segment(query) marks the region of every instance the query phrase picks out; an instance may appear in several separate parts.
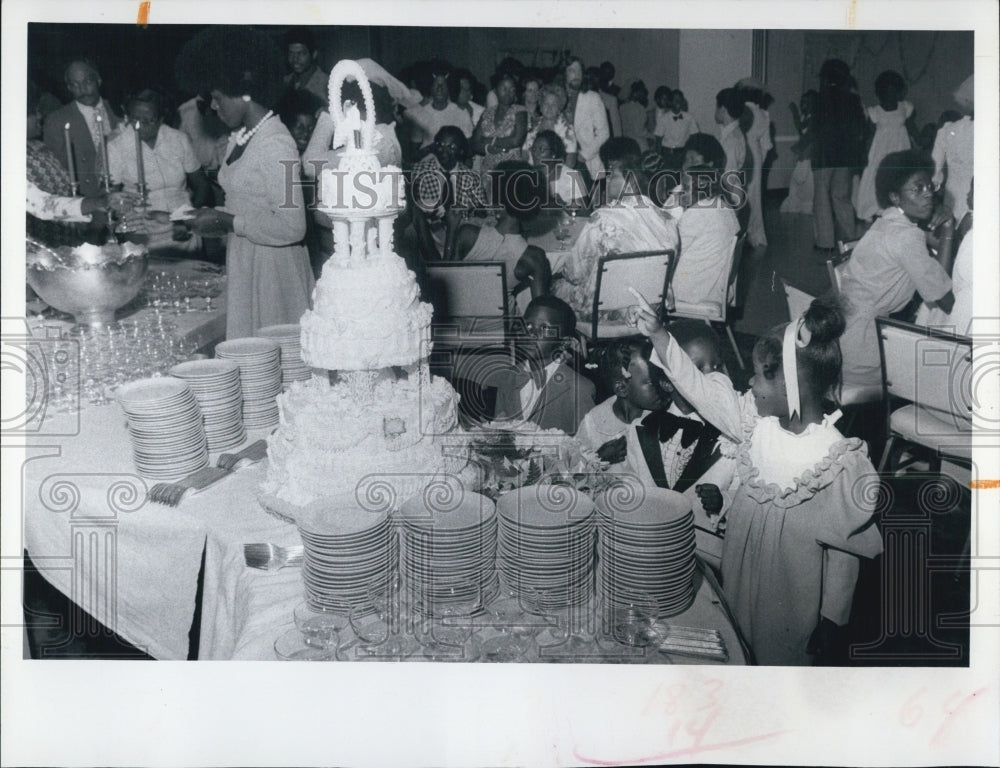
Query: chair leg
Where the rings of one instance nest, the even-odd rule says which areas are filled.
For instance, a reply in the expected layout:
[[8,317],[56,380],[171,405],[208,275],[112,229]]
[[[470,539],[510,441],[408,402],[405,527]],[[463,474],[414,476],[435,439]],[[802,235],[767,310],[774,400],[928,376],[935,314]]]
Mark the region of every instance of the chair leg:
[[885,447],[878,466],[877,472],[881,475],[885,470],[893,449],[896,438],[894,436],[890,435],[887,440]]
[[739,349],[732,330],[730,324],[725,322],[725,329],[735,354],[736,358],[741,369],[745,369],[745,364]]

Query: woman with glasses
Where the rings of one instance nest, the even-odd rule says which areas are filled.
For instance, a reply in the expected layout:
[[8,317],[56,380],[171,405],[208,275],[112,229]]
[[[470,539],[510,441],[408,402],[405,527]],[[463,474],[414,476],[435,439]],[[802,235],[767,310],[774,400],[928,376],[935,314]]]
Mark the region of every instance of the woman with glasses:
[[954,302],[951,279],[954,225],[950,209],[936,205],[932,183],[933,160],[919,152],[908,150],[887,155],[879,166],[875,180],[876,196],[884,211],[856,246],[847,264],[841,268],[841,292],[846,306],[847,326],[841,342],[843,357],[843,379],[845,384],[876,385],[881,382],[880,363],[875,318],[904,310],[918,291],[924,302],[950,313]]
[[159,252],[192,252],[200,249],[200,239],[193,235],[180,223],[171,223],[170,214],[185,206],[201,207],[209,201],[209,184],[187,135],[163,124],[164,109],[160,94],[146,88],[132,97],[127,106],[127,125],[108,145],[108,158],[112,182],[124,185],[125,191],[137,192],[139,179],[137,140],[142,150],[142,167],[147,205],[148,249]]

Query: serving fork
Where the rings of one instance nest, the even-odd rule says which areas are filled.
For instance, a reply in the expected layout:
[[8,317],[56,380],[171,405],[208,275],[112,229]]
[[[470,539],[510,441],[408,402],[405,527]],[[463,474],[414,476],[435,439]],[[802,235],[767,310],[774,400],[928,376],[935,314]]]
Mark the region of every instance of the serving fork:
[[267,456],[267,443],[265,439],[260,439],[249,445],[237,453],[224,453],[220,455],[217,464],[218,467],[228,471],[235,469],[240,462],[244,461],[255,462],[261,460]]
[[244,557],[247,566],[263,570],[277,570],[285,567],[302,565],[304,550],[302,545],[294,546],[282,546],[269,543],[251,543],[244,545]]
[[171,483],[157,483],[148,490],[146,499],[169,506],[177,506],[188,491],[201,491],[231,473],[229,470],[217,467],[206,467],[178,481]]

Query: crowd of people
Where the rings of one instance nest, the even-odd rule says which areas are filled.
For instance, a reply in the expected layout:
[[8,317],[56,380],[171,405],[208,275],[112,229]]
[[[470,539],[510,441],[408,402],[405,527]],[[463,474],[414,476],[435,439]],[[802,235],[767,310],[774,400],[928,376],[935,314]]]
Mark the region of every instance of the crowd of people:
[[[636,336],[600,349],[595,378],[574,353],[575,328],[593,313],[598,258],[612,251],[673,250],[676,260],[671,291],[680,300],[725,302],[732,244],[741,233],[755,249],[768,245],[762,201],[774,149],[767,85],[748,77],[715,94],[715,131],[696,124],[683,91],[656,86],[653,106],[642,80],[619,89],[612,63],[591,66],[571,57],[556,67],[538,70],[506,58],[487,84],[441,60],[421,62],[394,76],[370,59],[361,62],[372,84],[374,115],[368,115],[357,84],[346,83],[341,95],[376,125],[374,148],[382,165],[399,165],[407,174],[407,212],[398,220],[397,248],[420,276],[424,263],[437,260],[500,260],[512,281],[524,286],[525,363],[496,375],[497,417],[527,420],[577,436],[612,466],[625,468],[648,484],[685,493],[696,511],[701,552],[721,569],[726,596],[759,661],[780,665],[833,660],[848,619],[860,560],[882,551],[871,507],[851,486],[874,471],[861,440],[842,436],[828,407],[843,382],[872,383],[880,375],[874,317],[902,310],[918,292],[925,321],[966,331],[971,314],[972,78],[954,93],[961,114],[941,124],[929,147],[915,127],[903,77],[887,71],[874,83],[880,104],[863,109],[847,65],[836,58],[823,63],[817,86],[792,107],[799,136],[786,213],[812,213],[819,260],[832,256],[838,242],[857,241],[842,274],[841,304],[818,298],[805,314],[761,337],[754,346],[751,391],[738,393],[726,372],[717,338],[708,325],[668,319],[664,307],[640,302]],[[64,70],[71,101],[45,117],[44,141],[38,141],[38,93],[29,89],[28,215],[38,237],[53,238],[40,221],[63,218],[62,240],[101,236],[109,213],[118,210],[162,252],[191,252],[225,236],[228,279],[228,337],[250,336],[260,326],[298,322],[333,244],[329,221],[313,208],[319,169],[338,160],[339,147],[316,43],[304,27],[289,31],[282,50],[263,34],[246,28],[208,28],[185,45],[176,64],[177,85],[195,98],[181,107],[179,129],[167,127],[162,99],[149,89],[132,96],[121,117],[100,95],[101,77],[94,63],[77,59]],[[589,215],[558,271],[526,235],[529,220],[566,211]],[[141,222],[121,212],[141,177],[146,205]]]

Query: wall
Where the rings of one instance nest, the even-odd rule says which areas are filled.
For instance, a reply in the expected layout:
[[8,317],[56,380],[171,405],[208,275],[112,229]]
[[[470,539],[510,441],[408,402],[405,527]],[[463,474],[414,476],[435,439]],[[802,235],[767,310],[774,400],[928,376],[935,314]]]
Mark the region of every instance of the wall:
[[752,30],[681,30],[679,34],[679,88],[685,92],[690,108],[703,132],[718,134],[714,119],[715,107],[715,97],[719,90],[731,86],[740,79],[751,74],[751,52]]
[[805,34],[801,31],[772,30],[767,32],[766,83],[774,101],[769,110],[770,117],[775,129],[775,147],[777,155],[768,177],[768,188],[773,189],[787,188],[795,160],[790,148],[798,138],[789,106],[791,102],[798,104],[801,94],[805,89],[802,63],[804,58]]

